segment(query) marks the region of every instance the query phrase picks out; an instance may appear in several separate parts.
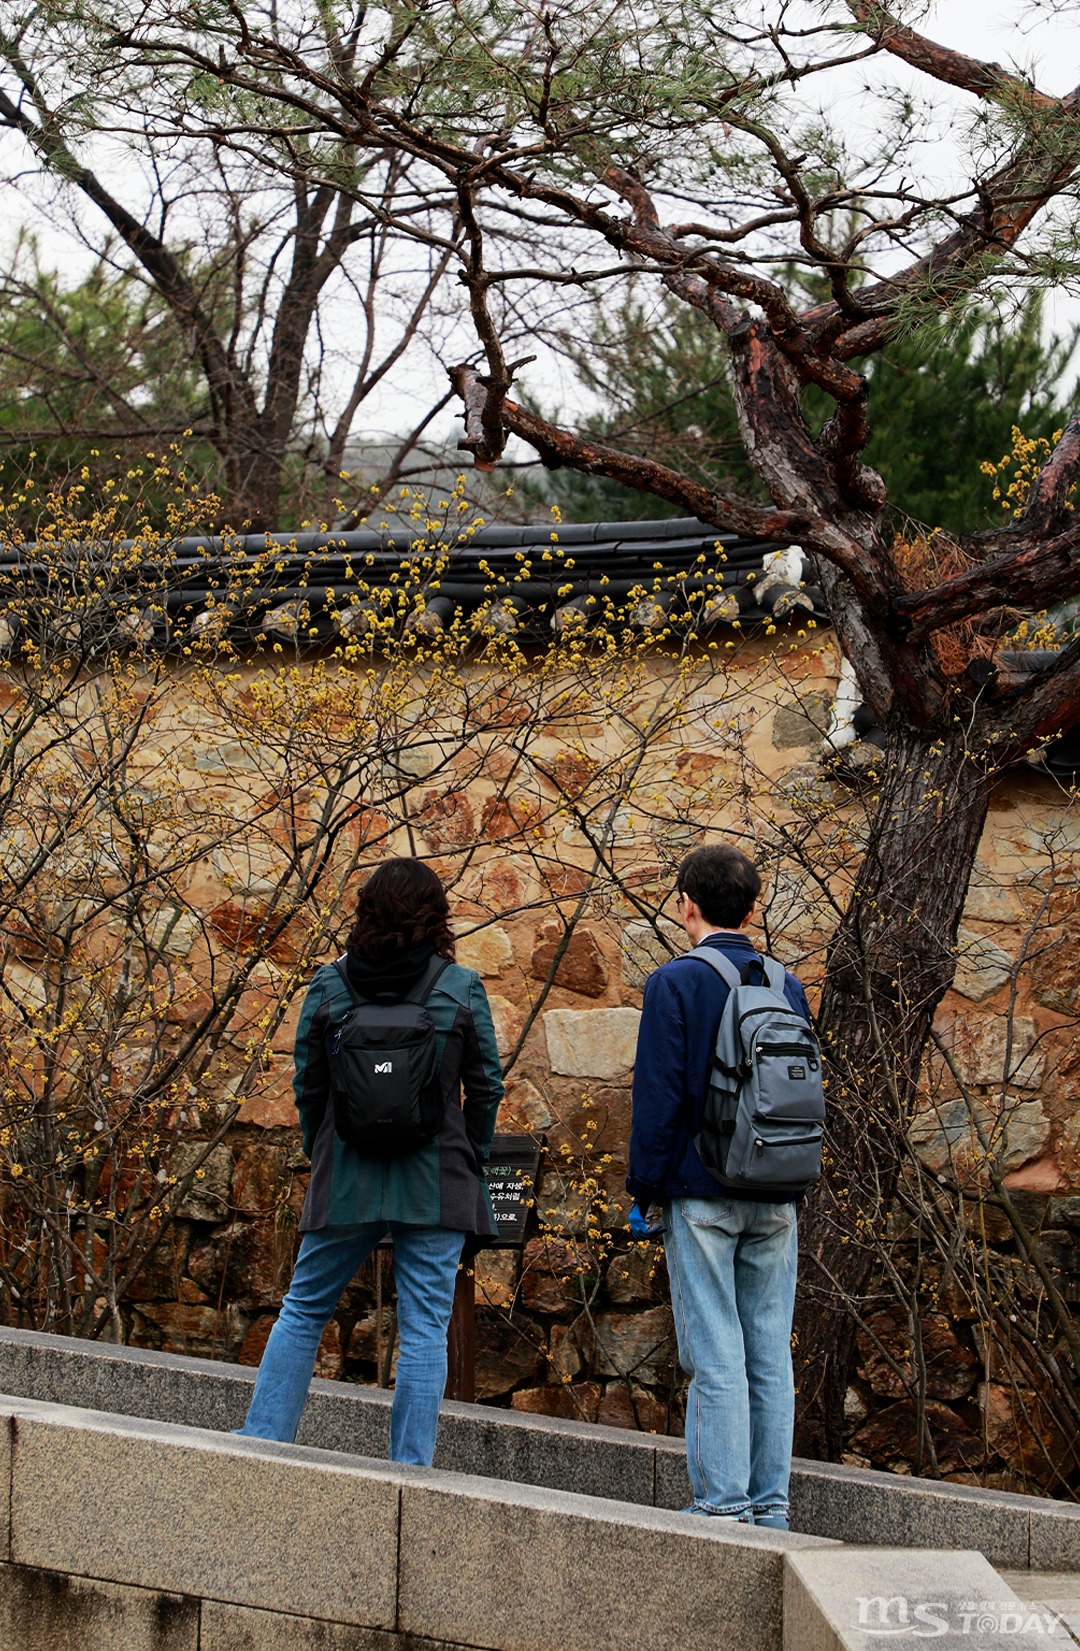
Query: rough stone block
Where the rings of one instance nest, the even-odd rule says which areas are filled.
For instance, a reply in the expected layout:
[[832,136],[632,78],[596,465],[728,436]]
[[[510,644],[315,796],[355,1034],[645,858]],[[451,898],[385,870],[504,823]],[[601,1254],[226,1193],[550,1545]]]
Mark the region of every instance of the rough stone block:
[[554,1072],[567,1076],[600,1079],[625,1078],[633,1068],[640,1012],[632,1008],[618,1007],[582,1011],[559,1009],[547,1011],[543,1016],[550,1063]]
[[629,1435],[620,1429],[589,1425],[557,1417],[515,1414],[512,1420],[501,1413],[480,1411],[473,1407],[446,1402],[443,1407],[435,1463],[437,1467],[489,1478],[649,1506],[653,1501],[655,1440],[645,1435]]
[[196,915],[175,905],[165,905],[148,925],[147,942],[150,948],[166,955],[179,958],[187,957],[199,932],[199,922]]
[[26,1403],[15,1414],[12,1485],[12,1557],[16,1562],[122,1583],[376,1627],[394,1626],[399,1487],[394,1476],[378,1465],[261,1441],[212,1435],[195,1430]]
[[537,1133],[550,1128],[553,1122],[553,1116],[544,1096],[532,1082],[523,1078],[512,1078],[507,1082],[506,1093],[500,1108],[500,1122],[504,1128],[518,1128]]
[[508,999],[498,994],[489,993],[488,998],[495,1034],[498,1053],[502,1056],[506,1056],[513,1050],[521,1036],[524,1026],[524,1016],[521,1010]]
[[505,1308],[512,1305],[516,1296],[520,1272],[520,1258],[517,1250],[486,1251],[477,1256],[473,1265],[477,1300],[495,1308]]
[[486,1647],[531,1651],[668,1651],[675,1642],[685,1651],[780,1651],[782,1562],[785,1549],[808,1540],[660,1511],[467,1478],[416,1478],[403,1482],[398,1626],[405,1632]]
[[624,984],[633,989],[641,989],[649,975],[657,968],[685,951],[688,943],[682,927],[669,919],[661,918],[655,927],[651,922],[640,920],[628,923],[623,930],[620,941],[621,969]]
[[791,1484],[792,1528],[856,1544],[871,1540],[884,1546],[944,1549],[976,1549],[995,1565],[1026,1566],[1029,1547],[1029,1521],[1036,1498],[918,1479],[906,1479],[887,1473],[798,1460],[793,1467]]
[[218,877],[231,894],[267,898],[274,894],[287,874],[285,856],[271,854],[264,843],[240,841],[217,848],[213,854],[213,866]]
[[957,1069],[966,1083],[1001,1090],[1003,1086],[1013,1089],[1037,1089],[1042,1082],[1046,1065],[1045,1052],[1036,1046],[1036,1027],[1031,1015],[1015,1015],[1008,1020],[995,1016],[967,1013],[941,1016],[938,1027],[944,1043],[951,1049]]
[[593,1353],[598,1371],[603,1376],[633,1377],[651,1384],[670,1380],[677,1359],[674,1325],[671,1309],[664,1304],[635,1313],[598,1313],[594,1320]]
[[[594,933],[590,928],[578,927],[571,934],[560,957],[553,981],[557,987],[593,997],[603,996],[608,984],[608,965]],[[530,963],[530,972],[535,979],[546,981],[553,966],[556,954],[566,938],[563,923],[547,922],[537,928]]]
[[654,1500],[657,1507],[674,1510],[685,1508],[690,1502],[692,1495],[688,1474],[684,1441],[664,1437],[654,1440],[655,1456]]
[[1043,1503],[1041,1499],[1027,1499],[1034,1502],[1030,1517],[1030,1549],[1027,1564],[1035,1571],[1080,1572],[1080,1505],[1060,1503]]
[[[211,1150],[194,1174],[195,1178],[177,1210],[179,1216],[186,1219],[213,1222],[221,1221],[228,1215],[231,1185],[234,1167],[232,1155],[227,1145],[223,1142]],[[205,1151],[204,1143],[188,1142],[177,1146],[172,1157],[172,1169],[178,1178],[183,1178]]]
[[1023,906],[1014,888],[1003,882],[995,882],[983,867],[981,873],[978,863],[962,910],[964,919],[1004,927],[1021,922],[1023,918]]
[[959,1098],[925,1110],[915,1120],[910,1134],[923,1163],[938,1173],[948,1168],[962,1179],[977,1177],[987,1155],[982,1141],[1005,1170],[1014,1170],[1043,1153],[1050,1140],[1051,1124],[1038,1101],[1011,1102],[1002,1109],[974,1101],[974,1121],[967,1101]]
[[958,963],[951,989],[971,1000],[980,1001],[989,996],[1008,981],[1013,964],[1009,954],[984,936],[962,925],[958,934]]
[[475,930],[458,938],[456,949],[457,961],[464,966],[475,970],[485,978],[500,977],[513,967],[514,956],[509,933],[499,925]]
[[802,1651],[870,1651],[884,1639],[915,1643],[930,1639],[944,1647],[976,1646],[982,1651],[1009,1651],[1010,1647],[1045,1645],[1049,1612],[1036,1619],[1036,1611],[1022,1604],[981,1553],[859,1548],[791,1553],[785,1557],[783,1644]]
[[[202,1606],[199,1651],[407,1651],[402,1638],[395,1633],[337,1624],[322,1620],[225,1604],[207,1599]],[[427,1646],[424,1651],[443,1651],[439,1646]]]
[[18,1565],[0,1565],[0,1651],[199,1651],[199,1601],[193,1597],[129,1587]]
[[803,694],[795,706],[779,706],[774,716],[772,735],[773,746],[781,750],[812,747],[820,741],[831,721],[833,705],[832,696],[826,691],[816,691]]

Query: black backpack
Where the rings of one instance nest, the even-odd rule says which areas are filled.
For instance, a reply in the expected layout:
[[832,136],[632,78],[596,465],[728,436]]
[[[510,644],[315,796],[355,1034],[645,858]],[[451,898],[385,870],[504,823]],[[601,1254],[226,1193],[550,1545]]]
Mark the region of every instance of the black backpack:
[[444,1097],[440,1080],[435,1025],[424,1004],[448,961],[435,955],[410,993],[390,1001],[367,998],[358,993],[348,974],[345,958],[334,964],[353,999],[353,1007],[328,1039],[331,1102],[337,1135],[345,1142],[367,1156],[387,1158],[402,1155],[429,1143],[437,1135],[444,1116]]
[[[821,1052],[816,1038],[805,1018],[792,1007],[785,995],[786,972],[775,960],[761,955],[741,971],[715,947],[699,946],[689,955],[709,964],[730,987],[718,1029],[710,1079],[700,1131],[694,1143],[702,1163],[723,1186],[797,1198],[820,1176],[825,1109]],[[760,967],[762,984],[752,984],[752,973]]]

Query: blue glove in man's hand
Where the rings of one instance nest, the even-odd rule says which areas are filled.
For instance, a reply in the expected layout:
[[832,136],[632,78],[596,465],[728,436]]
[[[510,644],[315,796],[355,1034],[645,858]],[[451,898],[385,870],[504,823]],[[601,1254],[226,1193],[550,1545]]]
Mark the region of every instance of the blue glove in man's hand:
[[627,1219],[629,1228],[633,1236],[640,1239],[646,1239],[662,1231],[662,1227],[655,1223],[651,1224],[636,1201],[632,1206]]

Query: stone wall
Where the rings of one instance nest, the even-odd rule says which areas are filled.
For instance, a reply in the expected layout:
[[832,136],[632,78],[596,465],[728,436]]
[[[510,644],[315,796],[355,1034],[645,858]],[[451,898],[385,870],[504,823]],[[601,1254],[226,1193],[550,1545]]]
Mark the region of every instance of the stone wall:
[[[371,800],[337,912],[328,914],[319,956],[334,955],[356,879],[386,852],[424,852],[450,884],[461,959],[484,977],[509,1077],[500,1128],[543,1134],[547,1143],[535,1231],[523,1250],[478,1256],[478,1396],[501,1406],[661,1432],[680,1431],[682,1395],[661,1251],[628,1242],[623,1225],[631,1073],[644,977],[682,943],[666,902],[679,856],[696,842],[723,832],[748,844],[766,869],[767,896],[757,937],[813,986],[820,975],[832,914],[815,874],[842,899],[872,785],[872,752],[849,751],[830,777],[820,763],[840,662],[828,638],[742,644],[726,664],[661,660],[605,706],[533,704],[525,683],[480,737],[405,738],[394,759],[409,781],[396,815],[385,798]],[[1015,1231],[986,1198],[985,1154],[991,1151],[1067,1302],[1080,1300],[1075,1241],[1080,1221],[1080,959],[1074,919],[1080,816],[1052,780],[1023,768],[997,786],[965,916],[956,981],[939,1014],[940,1041],[914,1143],[959,1213],[953,1228],[985,1243],[1021,1295],[1031,1281],[1016,1257]],[[235,1053],[223,1059],[221,1087],[244,1101],[228,1137],[212,1148],[122,1310],[123,1335],[145,1346],[257,1363],[288,1279],[306,1182],[288,1079],[299,991],[259,1052],[255,1077]],[[913,1274],[917,1222],[888,1234],[911,1294],[868,1302],[860,1375],[849,1396],[853,1458],[883,1466],[921,1464],[910,1399],[913,1324],[930,1350],[929,1417],[941,1471],[1018,1488],[1042,1485],[1055,1428],[1027,1413],[959,1279],[938,1254]],[[193,1003],[209,988],[214,959],[205,921],[241,955],[274,883],[265,861],[233,843],[198,868],[173,915],[167,946]],[[393,1374],[390,1263],[375,1258],[347,1293],[321,1347],[318,1374],[373,1382]],[[288,934],[244,981],[245,1026],[255,1025],[310,966]],[[222,770],[242,789],[247,757],[188,717],[186,769],[195,785]],[[173,1171],[205,1152],[213,1108],[178,1146]],[[1038,1412],[1030,1373],[1020,1385]]]

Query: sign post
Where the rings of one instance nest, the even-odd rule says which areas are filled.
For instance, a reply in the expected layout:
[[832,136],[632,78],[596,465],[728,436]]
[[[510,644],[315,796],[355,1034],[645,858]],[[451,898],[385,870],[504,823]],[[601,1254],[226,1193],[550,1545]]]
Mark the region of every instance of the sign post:
[[[485,1172],[496,1232],[486,1247],[498,1249],[522,1248],[535,1202],[542,1144],[527,1135],[495,1134]],[[472,1403],[475,1397],[475,1266],[463,1266],[458,1270],[452,1314],[447,1337],[448,1363],[446,1398]]]

